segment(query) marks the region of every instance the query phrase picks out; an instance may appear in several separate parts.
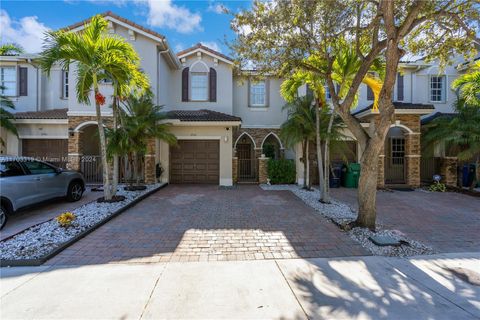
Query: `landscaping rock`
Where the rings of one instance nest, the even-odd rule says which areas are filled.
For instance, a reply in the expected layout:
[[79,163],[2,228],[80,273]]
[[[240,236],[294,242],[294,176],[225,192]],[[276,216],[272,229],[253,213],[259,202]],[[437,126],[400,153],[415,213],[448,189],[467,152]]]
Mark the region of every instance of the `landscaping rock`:
[[[354,228],[348,231],[349,236],[375,255],[390,256],[398,256],[400,257],[436,253],[432,248],[421,243],[408,238],[398,230],[384,230],[382,225],[377,225],[377,231],[374,232],[366,228]],[[308,205],[333,222],[343,230],[345,226],[356,219],[358,213],[348,205],[332,198],[331,204],[319,203],[320,193],[318,189],[313,188],[313,191],[306,190],[296,185],[267,185],[263,184],[259,186],[264,190],[287,190],[292,192]],[[396,246],[388,245],[377,245],[369,239],[370,237],[383,239],[387,238],[400,244]]]
[[[145,191],[140,192],[138,191],[132,192],[124,191],[122,187],[116,194],[125,199],[121,201],[109,203],[105,202],[100,203],[95,201],[85,204],[71,211],[76,217],[71,226],[67,228],[61,227],[57,221],[53,219],[32,227],[12,237],[0,242],[0,259],[5,260],[32,259],[40,258],[51,252],[54,248],[58,247],[117,211],[138,197],[151,190],[157,188],[160,184],[149,185]],[[64,212],[58,212],[59,215]]]

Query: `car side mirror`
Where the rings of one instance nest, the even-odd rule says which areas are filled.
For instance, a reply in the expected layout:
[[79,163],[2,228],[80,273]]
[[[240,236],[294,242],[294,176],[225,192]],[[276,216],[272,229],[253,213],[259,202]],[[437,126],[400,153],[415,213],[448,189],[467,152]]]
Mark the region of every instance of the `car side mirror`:
[[61,168],[56,168],[55,170],[56,174],[59,174],[63,172],[63,169]]

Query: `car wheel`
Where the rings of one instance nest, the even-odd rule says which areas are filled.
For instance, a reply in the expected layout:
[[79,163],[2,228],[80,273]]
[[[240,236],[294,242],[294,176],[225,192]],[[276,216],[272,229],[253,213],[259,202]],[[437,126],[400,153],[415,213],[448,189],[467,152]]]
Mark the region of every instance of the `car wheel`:
[[73,181],[69,186],[67,194],[67,200],[73,202],[80,200],[83,194],[83,187],[81,183],[79,182]]
[[7,215],[7,209],[3,206],[5,205],[1,205],[0,208],[0,229],[2,229],[6,223],[8,218]]

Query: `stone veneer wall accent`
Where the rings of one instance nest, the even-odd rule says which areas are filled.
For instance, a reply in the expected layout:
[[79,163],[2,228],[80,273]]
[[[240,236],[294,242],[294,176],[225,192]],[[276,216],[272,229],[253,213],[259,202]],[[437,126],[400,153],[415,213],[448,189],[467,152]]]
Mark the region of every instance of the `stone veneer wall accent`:
[[238,156],[237,158],[236,156],[232,158],[232,177],[233,183],[237,183],[238,181]]
[[[70,169],[79,171],[81,167],[81,158],[83,154],[83,145],[82,132],[81,130],[78,132],[74,132],[72,137],[69,133],[68,146],[68,160],[67,167]],[[96,121],[96,116],[72,116],[68,118],[68,126],[69,130],[74,130],[78,126],[83,123],[91,121]],[[104,123],[107,127],[111,127],[112,123],[111,117],[103,119]]]
[[147,145],[147,151],[145,155],[145,161],[144,180],[146,184],[151,184],[156,182],[156,162],[155,158],[156,146],[156,142],[154,138],[152,138],[148,140]]
[[457,169],[458,159],[455,157],[445,157],[440,159],[440,173],[442,177],[442,182],[448,186],[457,186]]
[[268,175],[268,162],[269,158],[265,157],[260,157],[258,160],[259,166],[258,175],[259,173],[259,178],[258,180],[260,184],[264,184],[267,183]]

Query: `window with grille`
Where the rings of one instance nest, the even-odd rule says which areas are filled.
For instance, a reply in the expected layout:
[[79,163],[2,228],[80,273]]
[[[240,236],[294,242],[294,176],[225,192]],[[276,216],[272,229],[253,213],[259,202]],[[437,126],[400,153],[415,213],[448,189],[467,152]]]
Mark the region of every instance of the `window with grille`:
[[266,82],[264,81],[258,81],[254,82],[250,82],[250,106],[257,107],[265,107],[267,106],[266,99]]
[[16,67],[1,67],[0,70],[0,85],[2,86],[1,93],[2,95],[7,96],[16,96],[17,94],[17,72]]
[[403,138],[391,138],[391,164],[394,165],[403,165],[404,163],[405,151],[405,139]]
[[208,99],[208,73],[191,73],[191,100],[196,101],[207,101]]
[[430,100],[433,102],[441,102],[445,100],[445,76],[432,76],[430,79]]
[[62,96],[64,99],[68,99],[69,95],[69,72],[64,70],[63,72],[62,70]]

